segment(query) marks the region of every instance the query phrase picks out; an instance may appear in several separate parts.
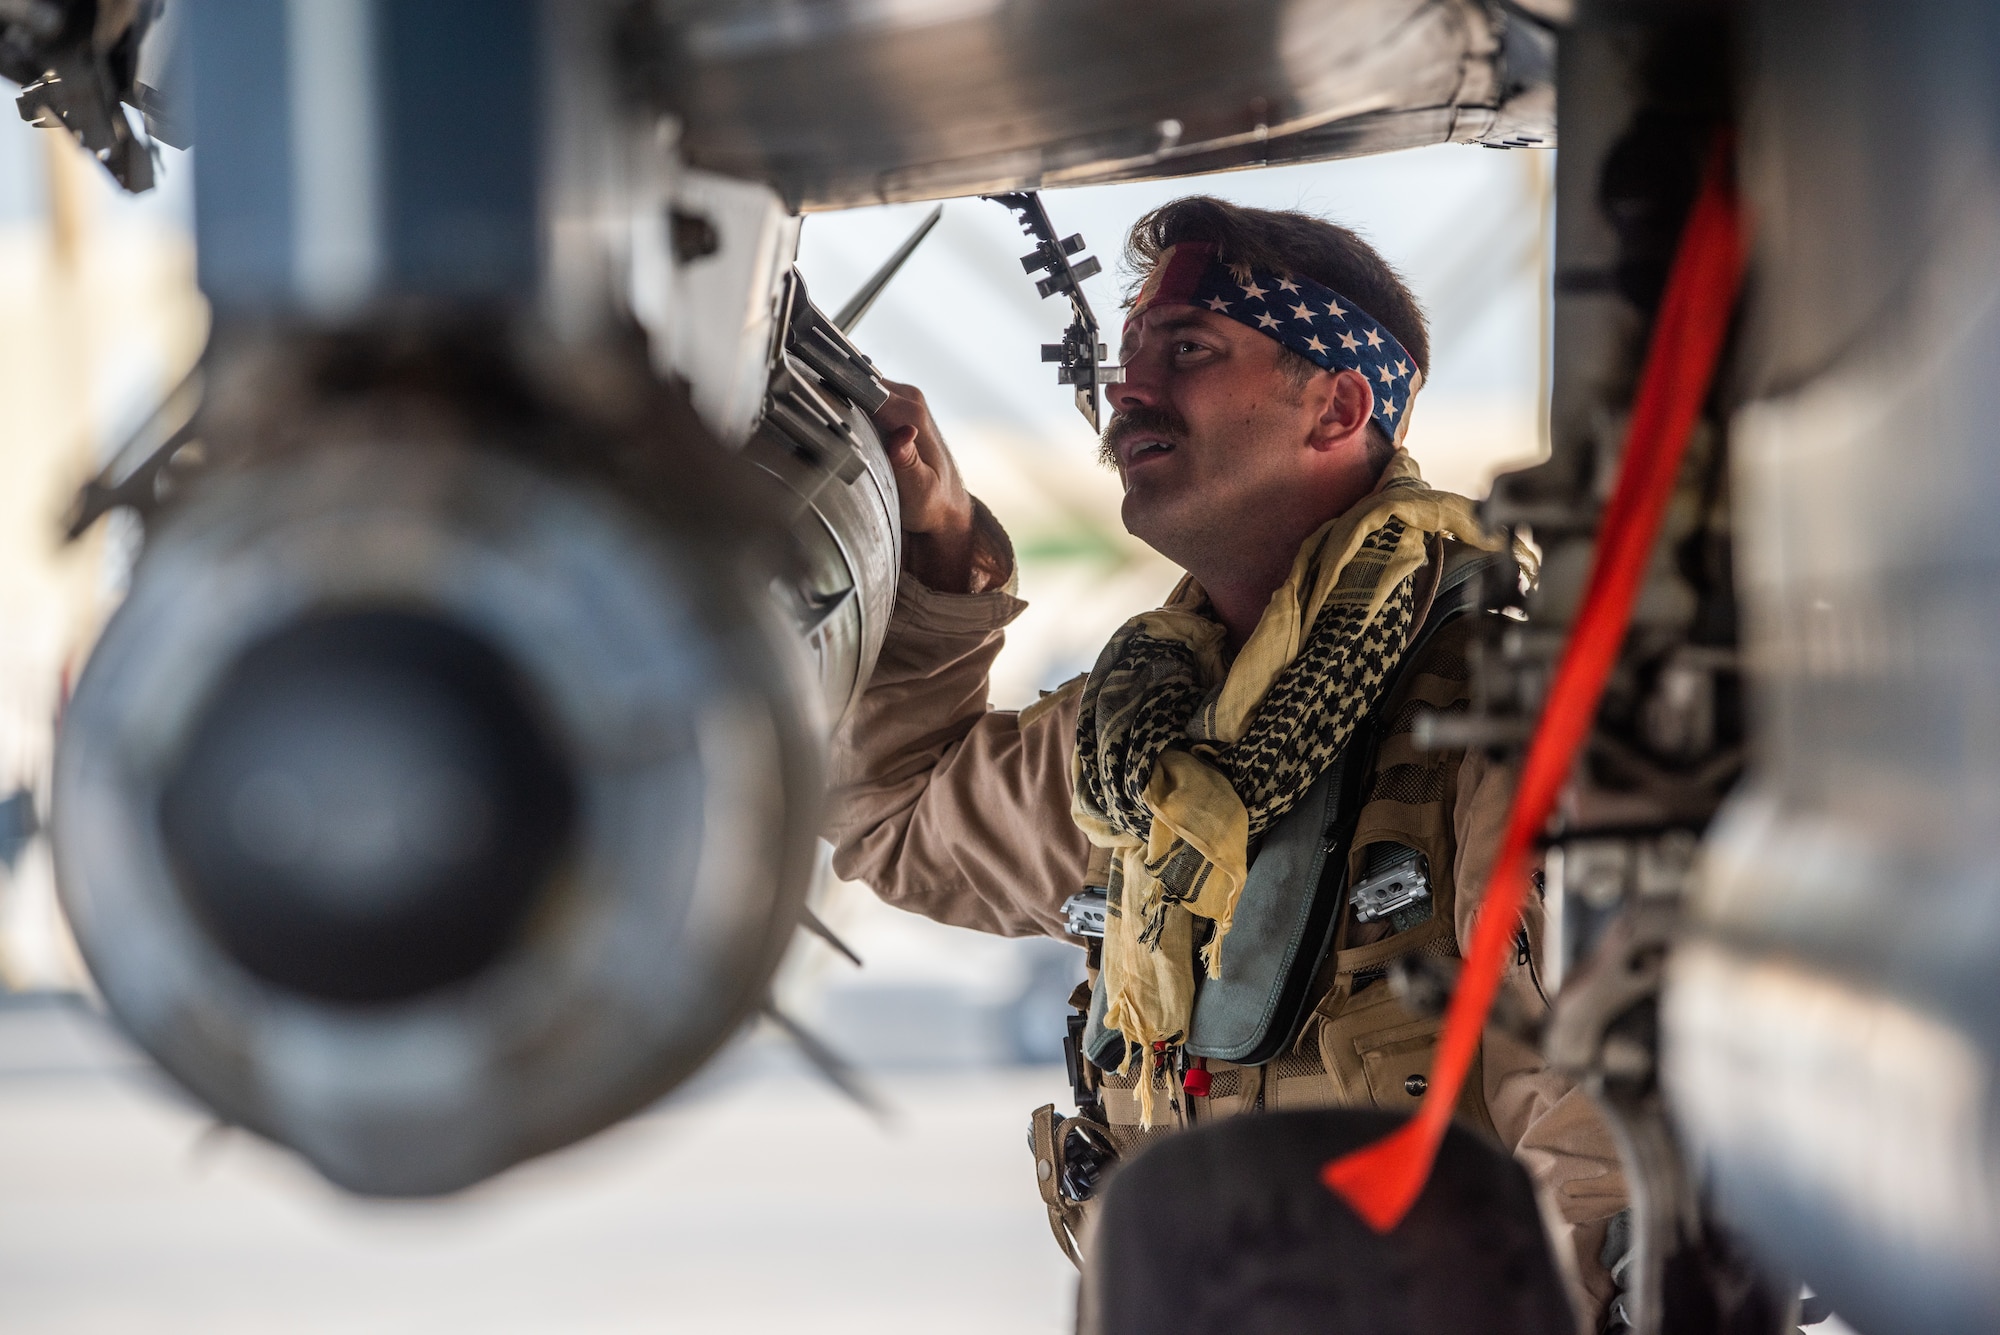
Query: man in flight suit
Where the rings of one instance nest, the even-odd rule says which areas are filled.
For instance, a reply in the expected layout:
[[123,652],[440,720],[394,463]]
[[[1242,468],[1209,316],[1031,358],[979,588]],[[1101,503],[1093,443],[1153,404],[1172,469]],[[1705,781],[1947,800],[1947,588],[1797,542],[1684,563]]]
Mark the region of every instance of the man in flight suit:
[[[1411,734],[1421,714],[1464,707],[1471,615],[1436,625],[1450,571],[1503,545],[1481,529],[1469,501],[1427,488],[1400,441],[1429,358],[1424,316],[1398,275],[1357,235],[1322,219],[1193,197],[1164,206],[1133,226],[1126,257],[1143,282],[1129,307],[1102,454],[1121,479],[1126,528],[1188,572],[1165,606],[1134,618],[1107,646],[1095,669],[1018,714],[988,707],[988,668],[1019,611],[1012,546],[992,514],[968,493],[918,389],[900,385],[876,418],[899,483],[906,548],[897,605],[873,680],[836,742],[830,834],[840,875],[868,883],[886,902],[948,923],[1006,935],[1066,934],[1064,903],[1087,886],[1103,887],[1110,904],[1091,1006],[1107,1138],[1121,1150],[1201,1118],[1304,1105],[1415,1106],[1438,1025],[1401,1007],[1384,977],[1399,955],[1455,956],[1468,936],[1505,818],[1512,780],[1481,752],[1420,751]],[[1313,887],[1262,885],[1255,870],[1355,748],[1367,769],[1342,833],[1349,883],[1388,863],[1419,868],[1429,896],[1381,917],[1344,902],[1300,1019],[1277,1035],[1285,1046],[1233,1062],[1196,1055],[1203,990],[1256,971],[1240,922]],[[1626,1203],[1615,1151],[1593,1107],[1526,1044],[1493,1030],[1459,1115],[1494,1135],[1527,1167],[1573,1255],[1588,1304],[1601,1311],[1613,1289],[1599,1257],[1609,1219]],[[1532,968],[1541,913],[1531,905],[1509,983],[1529,1006],[1544,1006]]]

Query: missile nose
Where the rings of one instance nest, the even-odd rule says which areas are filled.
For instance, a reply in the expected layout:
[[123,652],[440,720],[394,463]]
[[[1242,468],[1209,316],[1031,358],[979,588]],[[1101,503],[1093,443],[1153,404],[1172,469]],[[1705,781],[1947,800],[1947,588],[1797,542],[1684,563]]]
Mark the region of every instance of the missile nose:
[[359,1003],[396,1001],[471,977],[502,954],[556,881],[575,825],[575,782],[527,691],[499,654],[475,635],[430,615],[375,610],[320,617],[257,642],[224,675],[196,718],[161,797],[161,827],[183,896],[214,939],[245,967],[279,986],[326,1000]]
[[[640,476],[628,501],[593,479],[450,443],[331,440],[309,449],[254,452],[191,485],[153,520],[127,595],[99,638],[65,712],[52,776],[51,843],[69,923],[109,1005],[140,1044],[226,1120],[296,1149],[341,1187],[390,1197],[452,1192],[650,1105],[710,1057],[760,1004],[796,925],[811,869],[820,766],[810,661],[783,604],[767,605],[779,554],[748,538],[714,541],[664,522],[668,480],[717,506],[737,504],[727,474],[699,472],[706,444],[691,428],[657,437],[661,477]],[[857,649],[873,621],[827,619],[818,628],[839,690],[867,671]],[[838,567],[821,564],[812,587],[837,587]]]

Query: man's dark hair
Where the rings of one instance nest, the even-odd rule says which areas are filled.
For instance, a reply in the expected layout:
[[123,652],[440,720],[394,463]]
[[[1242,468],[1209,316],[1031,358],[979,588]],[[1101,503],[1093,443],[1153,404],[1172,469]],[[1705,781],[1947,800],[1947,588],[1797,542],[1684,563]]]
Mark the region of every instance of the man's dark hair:
[[[1429,373],[1428,331],[1424,313],[1402,278],[1373,247],[1350,229],[1300,211],[1253,209],[1210,196],[1191,196],[1168,203],[1138,219],[1126,240],[1125,261],[1143,283],[1168,247],[1189,242],[1214,243],[1220,261],[1266,271],[1309,277],[1349,299],[1395,336],[1424,375]],[[1301,389],[1321,368],[1289,348],[1281,348],[1280,363]],[[1377,423],[1369,423],[1370,460],[1380,469],[1393,451],[1393,443]]]

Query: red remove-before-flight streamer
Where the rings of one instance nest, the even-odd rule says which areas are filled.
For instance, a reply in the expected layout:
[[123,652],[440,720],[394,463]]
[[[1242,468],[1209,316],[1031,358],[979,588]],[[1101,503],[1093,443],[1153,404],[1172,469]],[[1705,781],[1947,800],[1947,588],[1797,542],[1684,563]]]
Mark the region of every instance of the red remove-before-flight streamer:
[[1588,584],[1531,744],[1457,986],[1449,1003],[1424,1101],[1411,1121],[1381,1140],[1326,1164],[1321,1179],[1378,1232],[1388,1233],[1405,1217],[1421,1193],[1477,1050],[1509,953],[1527,892],[1530,856],[1593,722],[1606,680],[1617,657],[1687,442],[1709,389],[1733,311],[1745,263],[1747,239],[1733,183],[1732,154],[1719,145],[1682,234],[1639,383],[1616,488],[1604,513]]

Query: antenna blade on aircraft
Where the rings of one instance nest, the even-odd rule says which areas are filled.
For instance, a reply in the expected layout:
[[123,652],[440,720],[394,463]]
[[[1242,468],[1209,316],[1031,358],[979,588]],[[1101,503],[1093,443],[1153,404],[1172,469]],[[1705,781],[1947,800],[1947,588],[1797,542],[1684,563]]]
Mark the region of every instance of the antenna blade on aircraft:
[[818,937],[854,964],[856,968],[865,967],[862,958],[838,936],[810,907],[802,909],[801,927]]
[[872,306],[882,291],[940,219],[944,206],[940,202],[924,219],[902,244],[834,316],[834,322],[843,333],[851,333]]
[[883,1121],[888,1121],[890,1114],[888,1106],[860,1075],[853,1065],[803,1026],[780,1010],[774,1002],[767,1000],[762,1011],[796,1046],[814,1070],[848,1098]]

